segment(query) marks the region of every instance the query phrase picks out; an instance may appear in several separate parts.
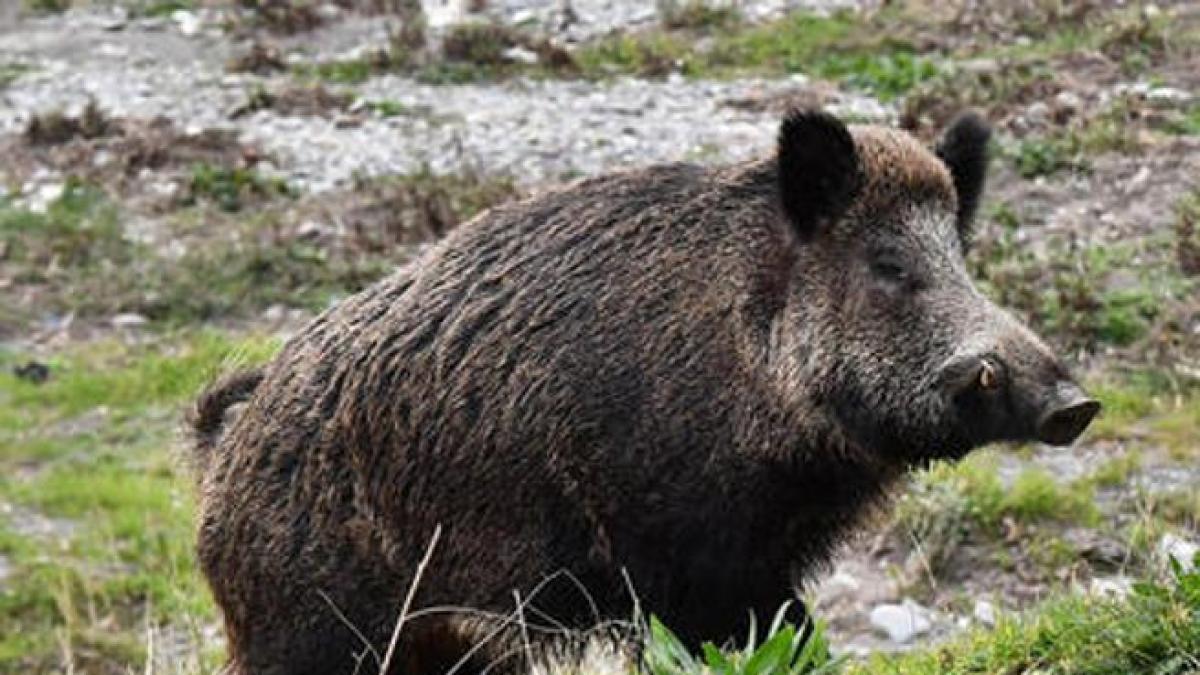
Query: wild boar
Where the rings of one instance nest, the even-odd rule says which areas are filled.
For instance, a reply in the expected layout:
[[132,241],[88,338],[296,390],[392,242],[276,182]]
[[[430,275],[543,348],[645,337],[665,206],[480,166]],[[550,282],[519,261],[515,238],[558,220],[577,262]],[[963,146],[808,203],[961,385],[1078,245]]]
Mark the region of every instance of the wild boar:
[[[377,671],[408,589],[416,588],[391,673],[475,672],[504,656],[486,639],[519,602],[525,638],[540,639],[532,626],[576,628],[630,616],[634,606],[656,614],[691,644],[738,634],[751,612],[768,618],[904,471],[996,441],[1073,442],[1099,410],[1042,340],[975,289],[964,261],[985,178],[989,129],[972,114],[957,119],[932,151],[899,130],[845,124],[823,112],[795,111],[782,120],[774,155],[718,169],[676,164],[592,178],[492,210],[463,225],[397,273],[317,317],[264,369],[221,382],[200,399],[195,416],[201,491],[198,557],[226,621],[231,674],[324,674]],[[416,586],[417,568],[437,528],[441,538]],[[245,402],[237,421],[221,429],[226,406]]]

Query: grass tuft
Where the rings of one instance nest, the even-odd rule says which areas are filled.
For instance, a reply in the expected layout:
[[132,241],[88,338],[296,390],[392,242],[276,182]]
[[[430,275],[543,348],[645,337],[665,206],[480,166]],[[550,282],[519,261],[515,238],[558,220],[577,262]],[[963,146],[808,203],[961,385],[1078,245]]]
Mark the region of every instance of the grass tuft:
[[788,605],[784,605],[777,613],[764,635],[760,638],[753,617],[745,645],[723,649],[710,642],[703,643],[701,654],[695,655],[656,617],[651,616],[643,658],[647,675],[680,675],[686,673],[711,673],[715,675],[764,675],[768,674],[789,675],[815,675],[838,672],[841,663],[831,658],[822,625],[818,623],[798,627],[784,621]]
[[848,674],[889,673],[900,675],[932,675],[944,673],[1020,673],[1122,675],[1129,673],[1187,673],[1200,668],[1200,574],[1176,568],[1168,581],[1144,581],[1135,585],[1132,595],[1122,600],[1093,596],[1073,596],[1052,600],[1024,616],[1003,616],[992,630],[977,629],[942,646],[897,656],[877,655],[848,669]]

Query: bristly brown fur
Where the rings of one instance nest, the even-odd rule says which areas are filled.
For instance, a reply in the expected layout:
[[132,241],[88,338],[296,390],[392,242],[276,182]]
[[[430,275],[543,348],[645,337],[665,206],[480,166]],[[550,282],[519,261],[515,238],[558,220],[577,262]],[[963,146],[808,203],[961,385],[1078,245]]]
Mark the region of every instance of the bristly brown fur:
[[191,431],[196,455],[194,459],[200,467],[204,466],[208,454],[216,443],[221,430],[225,423],[226,413],[230,407],[246,401],[252,394],[265,375],[260,367],[231,373],[219,379],[204,390],[188,413],[187,423]]
[[[463,657],[496,622],[478,616],[518,617],[532,625],[576,629],[629,618],[638,605],[662,618],[688,645],[745,633],[748,611],[767,621],[906,468],[933,455],[963,453],[974,445],[933,389],[936,371],[978,327],[1012,325],[971,288],[954,229],[956,191],[947,167],[908,135],[870,127],[845,128],[827,116],[797,114],[780,139],[796,141],[787,169],[774,157],[716,169],[677,164],[597,177],[489,211],[457,229],[394,275],[328,310],[295,336],[267,369],[224,382],[200,398],[194,423],[202,445],[211,444],[201,485],[198,558],[224,617],[234,675],[340,675],[384,649],[432,532],[443,532],[401,632],[397,674],[439,672]],[[502,631],[467,663],[472,673],[542,634]],[[216,434],[225,408],[244,399],[246,407],[225,433]],[[805,138],[856,156],[830,159]],[[821,184],[855,188],[824,197]],[[791,176],[808,184],[795,200]],[[830,212],[811,218],[808,201]],[[912,303],[917,283],[930,290]]]

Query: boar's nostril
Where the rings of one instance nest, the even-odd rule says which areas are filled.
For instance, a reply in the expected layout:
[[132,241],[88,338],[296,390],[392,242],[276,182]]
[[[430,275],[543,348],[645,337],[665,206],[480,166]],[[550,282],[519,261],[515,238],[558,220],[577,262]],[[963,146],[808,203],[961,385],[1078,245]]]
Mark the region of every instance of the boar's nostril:
[[1037,436],[1039,440],[1047,444],[1063,446],[1071,443],[1080,436],[1100,409],[1101,405],[1095,399],[1081,398],[1053,409],[1046,413],[1039,422],[1037,430]]

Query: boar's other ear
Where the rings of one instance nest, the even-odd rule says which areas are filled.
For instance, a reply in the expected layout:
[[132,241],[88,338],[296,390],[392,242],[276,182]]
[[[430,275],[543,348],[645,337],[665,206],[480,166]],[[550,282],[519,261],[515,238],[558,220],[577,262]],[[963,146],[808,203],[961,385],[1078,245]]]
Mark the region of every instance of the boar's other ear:
[[975,113],[968,112],[958,116],[945,131],[936,149],[936,153],[950,171],[958,199],[957,224],[960,237],[965,249],[970,240],[972,220],[980,202],[985,182],[988,159],[988,148],[991,132],[987,123]]
[[859,158],[853,140],[844,123],[822,111],[794,110],[785,117],[779,131],[777,155],[779,189],[783,208],[802,238],[810,238],[820,226],[834,221],[842,215],[856,197],[862,181]]

